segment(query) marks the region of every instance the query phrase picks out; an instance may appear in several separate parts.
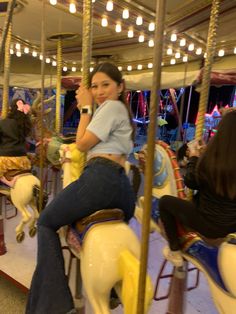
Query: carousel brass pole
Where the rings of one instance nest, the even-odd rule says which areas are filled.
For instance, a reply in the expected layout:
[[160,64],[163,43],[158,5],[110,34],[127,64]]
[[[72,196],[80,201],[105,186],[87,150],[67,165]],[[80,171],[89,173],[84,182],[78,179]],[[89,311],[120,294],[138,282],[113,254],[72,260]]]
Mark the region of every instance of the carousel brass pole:
[[[200,140],[202,137],[205,118],[205,113],[207,110],[208,100],[209,96],[210,80],[211,70],[216,48],[216,33],[218,25],[219,14],[220,2],[222,0],[213,0],[212,3],[211,13],[209,25],[206,54],[205,64],[203,70],[203,76],[201,86],[200,99],[199,103],[198,118],[195,136],[195,139]],[[189,188],[187,198],[191,201],[193,192]]]
[[10,64],[11,58],[10,51],[11,35],[12,27],[11,22],[9,25],[8,32],[5,45],[5,56],[4,69],[3,88],[2,110],[2,118],[6,118],[9,108],[9,90],[10,68]]
[[89,77],[89,72],[91,59],[92,41],[92,7],[91,0],[84,0],[83,3],[83,30],[82,51],[82,64],[83,72],[82,81],[85,86],[88,87]]
[[12,21],[12,17],[14,8],[16,3],[16,0],[9,0],[7,10],[6,17],[3,30],[2,33],[0,47],[0,65],[3,60],[3,53],[7,36],[9,32],[9,30],[8,30]]
[[[92,40],[92,1],[90,0],[84,0],[83,3],[83,24],[82,57],[82,62],[83,74],[82,81],[84,85],[88,87],[89,79],[89,71],[91,58]],[[83,300],[82,289],[82,279],[80,269],[80,259],[76,259],[76,269],[75,292],[75,298],[79,300],[80,300],[78,307],[78,314],[84,314],[85,312],[85,307],[82,301]]]
[[207,109],[209,95],[210,79],[212,65],[214,58],[216,47],[216,33],[218,25],[219,14],[220,2],[222,0],[213,0],[212,5],[210,21],[209,25],[207,45],[206,54],[205,64],[203,70],[203,76],[201,85],[201,89],[199,105],[198,116],[198,120],[195,137],[197,139],[201,139],[202,137],[203,130],[205,117],[205,113]]
[[62,40],[59,36],[57,44],[57,75],[56,94],[56,110],[55,129],[56,133],[60,133],[61,129],[61,80],[62,62]]
[[[45,86],[44,88],[45,70],[45,0],[42,0],[42,12],[41,33],[41,52],[42,56],[41,65],[41,108],[40,115],[41,125],[43,125],[44,105],[44,92]],[[44,151],[43,144],[41,144],[40,147],[40,174],[39,176],[41,185],[39,199],[39,212],[43,211],[42,210],[43,198],[43,192],[44,186],[43,188],[44,176],[44,168],[43,170],[44,164]],[[44,135],[44,131],[43,126],[40,131],[40,135],[41,141],[43,141]]]
[[152,189],[153,179],[153,167],[154,155],[156,132],[157,111],[160,99],[159,93],[161,76],[161,66],[163,46],[163,40],[164,26],[166,2],[165,0],[158,0],[156,5],[155,38],[154,37],[155,43],[153,54],[154,55],[153,62],[153,82],[151,92],[150,115],[150,122],[148,130],[147,147],[147,162],[145,170],[144,202],[144,211],[142,229],[141,256],[138,297],[137,304],[137,314],[143,314],[144,312],[145,295],[146,285],[147,260],[148,256],[148,248],[150,228],[151,206]]

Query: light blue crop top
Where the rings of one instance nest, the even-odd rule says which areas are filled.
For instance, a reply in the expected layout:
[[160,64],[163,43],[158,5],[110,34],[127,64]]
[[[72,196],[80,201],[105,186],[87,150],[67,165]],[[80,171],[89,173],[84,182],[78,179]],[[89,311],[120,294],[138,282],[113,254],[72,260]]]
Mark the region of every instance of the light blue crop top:
[[87,127],[87,129],[97,136],[101,140],[98,144],[91,148],[88,152],[88,160],[91,155],[98,154],[123,154],[127,155],[130,154],[133,148],[133,142],[131,138],[132,130],[130,123],[129,115],[127,110],[125,106],[121,101],[107,100],[103,104],[99,106],[95,112],[91,121]]

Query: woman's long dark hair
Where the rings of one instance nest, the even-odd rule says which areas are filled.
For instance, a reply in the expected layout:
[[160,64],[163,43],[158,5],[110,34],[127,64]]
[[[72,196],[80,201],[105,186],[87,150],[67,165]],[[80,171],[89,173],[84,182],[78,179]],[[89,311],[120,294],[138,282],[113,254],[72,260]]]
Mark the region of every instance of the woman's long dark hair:
[[18,127],[19,133],[23,140],[24,138],[30,135],[32,128],[32,124],[30,119],[29,114],[26,114],[18,110],[17,101],[21,100],[24,104],[25,102],[21,99],[14,99],[12,102],[10,111],[7,116],[8,118],[13,119],[16,121]]
[[91,86],[92,79],[94,75],[98,72],[101,72],[105,74],[118,84],[118,86],[123,83],[124,87],[118,99],[122,102],[123,102],[128,112],[130,120],[130,123],[133,130],[132,135],[132,139],[134,142],[135,134],[135,125],[133,121],[133,117],[129,104],[127,103],[126,96],[125,87],[125,83],[122,77],[122,74],[117,67],[117,66],[109,62],[104,62],[99,64],[98,64],[91,74],[89,80],[89,86]]
[[230,199],[236,199],[236,111],[231,111],[225,115],[219,123],[217,132],[214,136],[209,142],[205,151],[200,159],[198,164],[198,168],[199,182],[204,182],[209,185],[212,190],[217,194],[223,197],[227,197]]

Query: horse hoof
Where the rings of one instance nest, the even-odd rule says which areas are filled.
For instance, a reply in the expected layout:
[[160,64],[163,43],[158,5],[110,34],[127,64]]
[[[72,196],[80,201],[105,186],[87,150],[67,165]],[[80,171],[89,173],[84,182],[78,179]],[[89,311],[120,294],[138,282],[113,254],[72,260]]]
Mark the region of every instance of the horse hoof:
[[25,236],[24,230],[23,232],[22,232],[18,234],[17,233],[16,240],[19,244],[20,243],[24,240]]
[[34,237],[37,231],[37,228],[36,227],[32,227],[29,231],[29,235],[30,237]]

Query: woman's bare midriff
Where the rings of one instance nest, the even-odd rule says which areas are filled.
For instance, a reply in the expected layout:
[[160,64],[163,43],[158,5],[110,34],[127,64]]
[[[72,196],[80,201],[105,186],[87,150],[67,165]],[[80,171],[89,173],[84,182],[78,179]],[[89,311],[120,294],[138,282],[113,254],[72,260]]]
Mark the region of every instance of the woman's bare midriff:
[[101,157],[109,159],[119,164],[123,167],[125,167],[125,163],[127,159],[126,156],[126,155],[110,154],[94,154],[90,156],[89,157],[88,161],[89,160],[96,157]]

